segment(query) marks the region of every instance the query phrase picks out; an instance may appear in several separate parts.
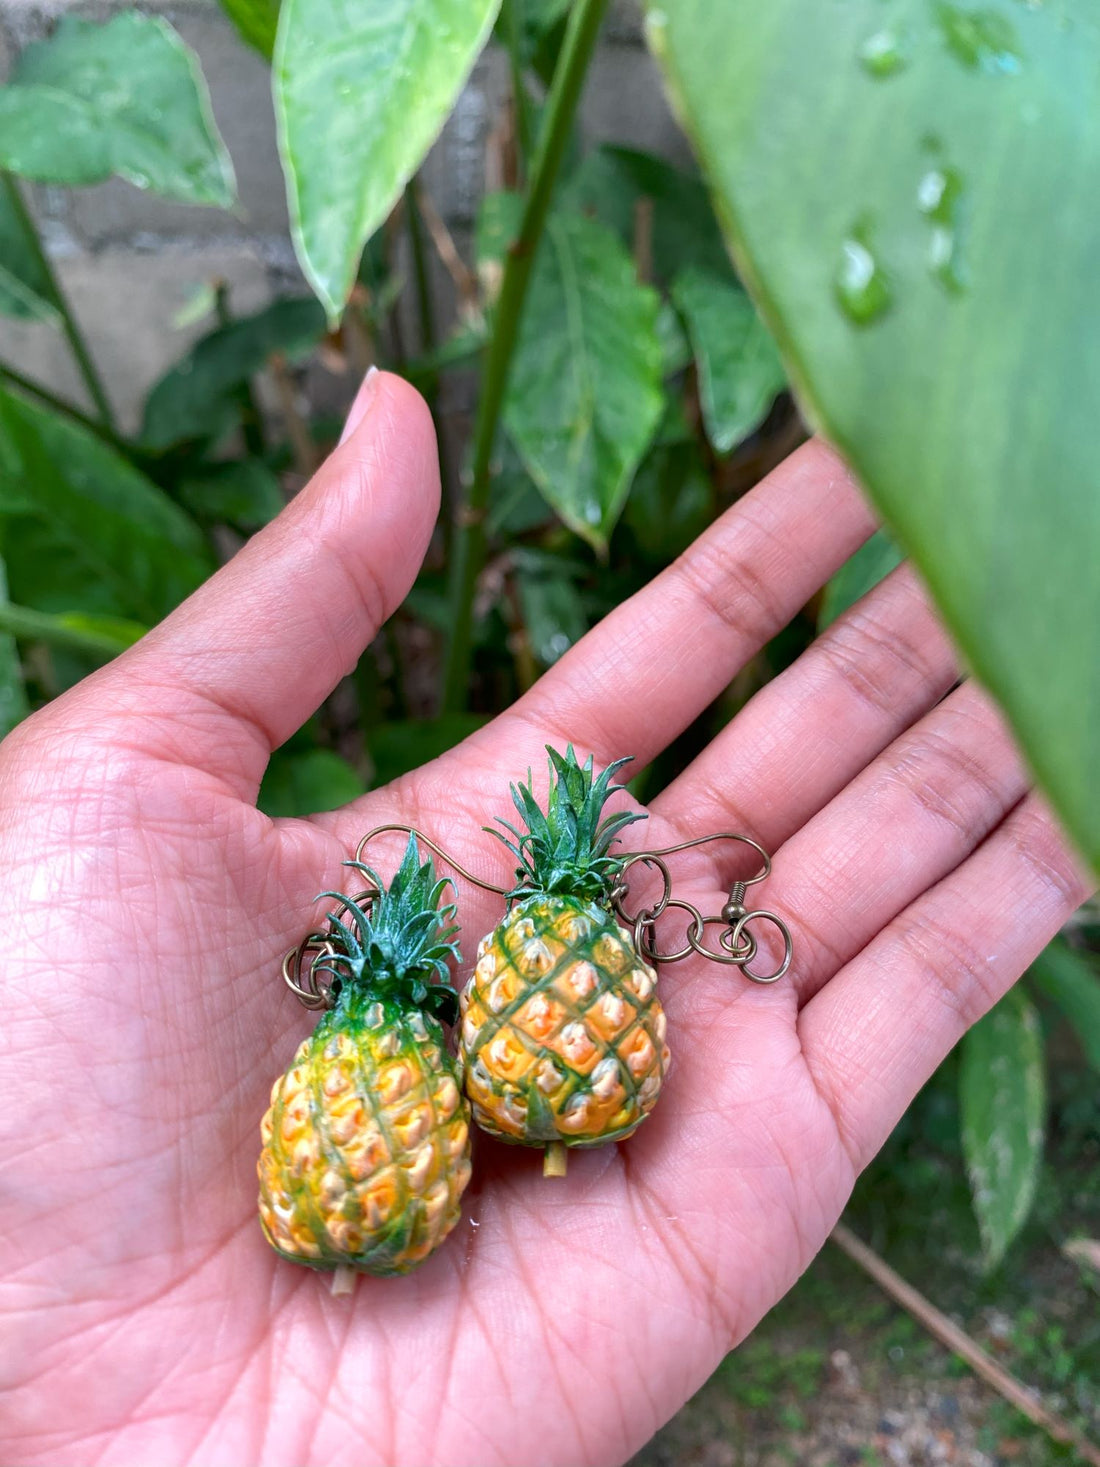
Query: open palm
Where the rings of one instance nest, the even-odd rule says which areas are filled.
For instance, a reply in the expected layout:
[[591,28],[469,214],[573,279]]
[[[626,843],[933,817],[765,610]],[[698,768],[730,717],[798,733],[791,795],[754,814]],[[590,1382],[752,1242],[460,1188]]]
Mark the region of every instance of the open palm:
[[[278,1259],[256,1222],[255,1161],[267,1091],[312,1022],[278,980],[279,956],[315,921],[314,892],[342,881],[341,863],[368,827],[391,819],[418,825],[491,881],[509,877],[509,858],[479,828],[508,805],[507,782],[568,741],[602,765],[627,752],[646,762],[684,728],[872,530],[870,518],[837,459],[809,444],[728,513],[667,572],[598,627],[511,710],[442,759],[334,814],[272,822],[253,807],[266,760],[344,675],[412,582],[438,507],[434,444],[424,405],[399,379],[377,375],[363,387],[346,440],[294,504],[143,643],[22,726],[0,748],[0,910],[3,916],[4,1104],[0,1112],[2,1375],[0,1458],[28,1463],[594,1464],[619,1462],[655,1431],[794,1281],[826,1238],[862,1168],[945,1052],[1017,976],[1086,893],[988,701],[958,678],[951,651],[910,572],[901,568],[754,699],[630,832],[647,847],[732,827],[777,851],[766,898],[795,934],[792,973],[769,989],[701,960],[668,968],[660,979],[675,1062],[656,1114],[628,1144],[573,1154],[566,1181],[544,1181],[540,1154],[479,1140],[463,1221],[437,1255],[406,1279],[362,1279],[353,1298],[332,1298],[326,1277]],[[676,858],[681,893],[718,909],[735,870],[719,855]],[[459,883],[466,952],[502,915],[499,901]],[[402,847],[396,835],[371,855],[389,873]]]

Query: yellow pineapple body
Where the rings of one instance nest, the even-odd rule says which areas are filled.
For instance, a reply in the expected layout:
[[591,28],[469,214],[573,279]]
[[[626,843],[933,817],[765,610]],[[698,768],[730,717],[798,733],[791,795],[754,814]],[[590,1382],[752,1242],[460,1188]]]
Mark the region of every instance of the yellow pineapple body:
[[594,1146],[628,1137],[655,1106],[669,1063],[665,1016],[656,995],[656,974],[637,954],[631,937],[600,905],[576,898],[538,893],[519,902],[479,948],[476,969],[461,994],[460,1054],[464,1064],[465,1086],[477,1125],[504,1140],[529,1145]]
[[458,1222],[461,1197],[470,1176],[469,1108],[461,1094],[457,1065],[446,1049],[443,1029],[435,1018],[393,1002],[351,995],[301,1044],[289,1069],[276,1081],[261,1129],[263,1146],[258,1166],[260,1220],[269,1242],[283,1256],[324,1270],[344,1265],[375,1274],[403,1274],[427,1257]]

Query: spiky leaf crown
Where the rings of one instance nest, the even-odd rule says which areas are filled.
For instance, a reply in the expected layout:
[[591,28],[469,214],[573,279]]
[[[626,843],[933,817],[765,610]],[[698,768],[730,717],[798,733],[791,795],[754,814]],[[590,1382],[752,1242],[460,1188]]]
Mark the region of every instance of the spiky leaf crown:
[[536,800],[529,775],[527,784],[511,785],[512,799],[526,829],[521,830],[500,817],[499,821],[515,839],[491,831],[518,857],[517,886],[509,895],[513,901],[540,892],[575,895],[590,900],[606,899],[623,865],[622,859],[609,853],[611,846],[625,826],[647,817],[626,811],[601,820],[603,808],[609,797],[623,787],[612,783],[615,774],[629,759],[617,759],[595,778],[592,756],[581,767],[571,744],[564,755],[549,746],[550,784],[545,814]]
[[411,835],[402,863],[388,887],[370,867],[357,860],[344,863],[369,879],[379,893],[367,908],[344,893],[325,891],[319,896],[336,898],[342,905],[343,913],[329,915],[327,935],[336,951],[318,966],[329,971],[340,983],[340,994],[359,992],[420,1008],[451,1024],[457,1015],[457,995],[449,979],[448,960],[458,956],[454,902],[440,905],[440,897],[450,881],[437,878],[431,858],[421,865],[416,837]]

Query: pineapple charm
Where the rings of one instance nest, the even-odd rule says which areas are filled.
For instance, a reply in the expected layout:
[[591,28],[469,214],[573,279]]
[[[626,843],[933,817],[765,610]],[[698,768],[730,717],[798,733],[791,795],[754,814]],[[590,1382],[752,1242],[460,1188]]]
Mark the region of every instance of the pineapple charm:
[[628,1138],[654,1108],[669,1064],[665,1016],[656,995],[656,975],[611,911],[611,897],[624,862],[609,851],[622,828],[643,816],[623,813],[600,819],[622,759],[594,777],[591,757],[582,768],[571,746],[564,756],[549,747],[551,782],[545,814],[528,784],[511,787],[525,831],[502,821],[515,840],[500,836],[520,861],[508,916],[479,945],[476,969],[461,993],[460,1055],[474,1119],[485,1131],[508,1142],[546,1148],[545,1174],[564,1175],[568,1146],[590,1147]]
[[441,1021],[455,1019],[455,993],[448,980],[447,960],[456,954],[453,905],[438,906],[445,882],[436,880],[431,860],[422,865],[414,837],[388,889],[360,862],[349,862],[378,888],[370,904],[332,892],[341,904],[328,920],[325,963],[336,1003],[297,1050],[290,1068],[276,1081],[262,1126],[259,1210],[265,1237],[282,1256],[318,1269],[356,1270],[381,1275],[405,1274],[437,1248],[459,1220],[461,1197],[470,1176],[469,1108],[461,1094],[458,1066],[448,1051]]

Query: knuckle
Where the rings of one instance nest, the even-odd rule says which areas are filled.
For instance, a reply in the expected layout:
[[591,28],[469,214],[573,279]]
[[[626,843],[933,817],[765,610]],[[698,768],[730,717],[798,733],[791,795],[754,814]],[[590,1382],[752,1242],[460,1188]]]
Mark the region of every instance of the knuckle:
[[897,922],[896,939],[903,960],[908,959],[926,979],[936,998],[954,1019],[958,1034],[964,1032],[995,1002],[998,992],[991,961],[960,922],[942,921],[924,912],[903,915]]
[[926,728],[913,735],[899,751],[889,770],[889,780],[903,791],[905,798],[969,845],[991,824],[990,814],[1000,814],[1005,796],[988,768],[988,749],[984,757],[972,752],[962,743],[935,729]]
[[856,608],[829,628],[816,645],[818,654],[859,700],[878,714],[894,714],[905,690],[916,684],[939,682],[935,667],[925,649],[924,640],[914,631],[897,625],[895,619],[871,608]]

